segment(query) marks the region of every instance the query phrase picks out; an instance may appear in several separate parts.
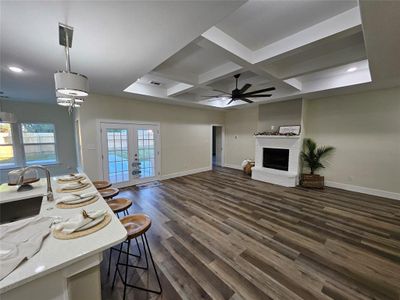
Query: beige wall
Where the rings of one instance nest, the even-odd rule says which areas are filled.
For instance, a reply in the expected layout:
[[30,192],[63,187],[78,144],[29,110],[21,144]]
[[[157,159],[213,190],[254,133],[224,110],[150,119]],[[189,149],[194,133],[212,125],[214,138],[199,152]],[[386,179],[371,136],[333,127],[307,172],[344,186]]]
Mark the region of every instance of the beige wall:
[[218,124],[223,123],[223,112],[205,109],[191,108],[175,105],[158,103],[100,95],[90,95],[88,99],[80,109],[79,115],[81,131],[83,167],[85,172],[93,179],[99,178],[99,156],[97,151],[96,128],[96,119],[106,119],[155,122],[160,122],[161,144],[161,175],[168,175],[181,172],[210,167],[211,163],[211,124]]
[[291,125],[301,125],[302,111],[302,99],[297,99],[293,100],[287,101],[263,104],[259,106],[258,121],[258,131],[271,131],[271,126],[275,126],[275,130],[278,130],[278,126]]
[[326,176],[326,180],[339,183],[387,191],[396,193],[400,193],[400,88],[394,88],[360,93],[309,100],[305,100],[305,114],[304,119],[306,136],[314,139],[318,144],[336,146],[336,152],[329,158],[327,168],[321,173]]
[[257,131],[258,119],[258,106],[244,109],[230,110],[225,113],[225,157],[224,162],[226,166],[235,167],[239,167],[244,159],[254,159],[255,151],[255,140],[253,135]]
[[[36,103],[6,100],[2,100],[1,105],[2,111],[15,113],[18,122],[47,122],[55,124],[56,138],[56,142],[58,158],[58,163],[53,165],[48,165],[52,175],[64,174],[76,171],[76,155],[74,139],[73,120],[72,116],[69,115],[67,109],[53,104]],[[7,173],[11,170],[7,169],[0,172],[0,182],[5,182],[7,179]]]

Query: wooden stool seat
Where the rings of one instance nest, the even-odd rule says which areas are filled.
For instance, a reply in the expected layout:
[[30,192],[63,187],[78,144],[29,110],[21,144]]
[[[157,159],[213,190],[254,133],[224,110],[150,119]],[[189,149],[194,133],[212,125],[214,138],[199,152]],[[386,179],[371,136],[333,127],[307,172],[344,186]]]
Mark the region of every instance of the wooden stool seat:
[[92,182],[96,189],[99,190],[105,189],[111,187],[111,182],[104,180],[97,180]]
[[120,193],[118,188],[109,187],[109,188],[99,190],[100,193],[103,198],[108,199],[112,198]]
[[114,213],[117,213],[122,212],[126,210],[132,205],[132,201],[128,199],[124,198],[113,198],[115,199],[108,200],[107,203]]
[[137,237],[143,234],[149,229],[151,225],[151,221],[150,217],[145,214],[132,214],[134,215],[129,215],[124,217],[120,219],[120,221],[127,231],[127,239],[132,239]]

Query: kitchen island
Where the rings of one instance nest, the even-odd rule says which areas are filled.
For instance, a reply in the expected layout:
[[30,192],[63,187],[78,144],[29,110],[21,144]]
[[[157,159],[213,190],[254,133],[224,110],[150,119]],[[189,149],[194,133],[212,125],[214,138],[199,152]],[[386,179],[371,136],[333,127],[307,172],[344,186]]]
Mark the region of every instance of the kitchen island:
[[[40,215],[66,219],[79,213],[84,209],[88,211],[93,210],[106,209],[112,217],[111,222],[106,226],[98,231],[83,237],[67,240],[61,240],[54,238],[51,233],[44,241],[40,251],[30,259],[26,260],[0,282],[0,298],[6,300],[34,299],[49,300],[101,299],[100,272],[99,266],[102,260],[103,251],[125,240],[126,236],[126,231],[100,194],[96,202],[80,208],[62,209],[57,208],[55,202],[48,202],[44,195],[40,210]],[[18,199],[37,196],[46,194],[46,181],[42,179],[38,182],[33,184],[34,188],[30,191],[18,192],[16,187],[10,187],[6,184],[0,185],[0,202],[14,201]],[[59,185],[53,177],[52,184],[54,195],[56,199],[62,194],[56,193]],[[81,193],[97,191],[92,185]]]

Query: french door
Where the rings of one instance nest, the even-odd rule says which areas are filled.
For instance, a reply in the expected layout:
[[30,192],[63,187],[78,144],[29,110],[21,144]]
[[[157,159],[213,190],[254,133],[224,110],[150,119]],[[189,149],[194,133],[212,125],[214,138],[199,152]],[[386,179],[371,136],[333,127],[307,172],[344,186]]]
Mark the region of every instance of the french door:
[[126,186],[148,181],[155,180],[160,173],[159,129],[159,125],[126,123],[115,123],[101,122],[102,161],[103,177],[108,180],[115,186]]

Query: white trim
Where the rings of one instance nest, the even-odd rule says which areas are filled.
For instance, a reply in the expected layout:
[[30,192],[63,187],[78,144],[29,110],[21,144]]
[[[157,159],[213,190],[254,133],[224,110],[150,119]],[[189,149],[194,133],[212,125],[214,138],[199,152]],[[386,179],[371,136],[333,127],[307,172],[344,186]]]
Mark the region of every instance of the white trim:
[[400,193],[391,192],[382,190],[359,186],[341,183],[337,182],[329,181],[325,181],[325,185],[327,186],[341,189],[351,191],[367,194],[396,200],[400,200]]
[[240,166],[242,165],[230,164],[224,164],[223,167],[224,167],[235,169],[242,170],[244,169]]
[[209,171],[213,169],[210,167],[204,167],[202,168],[194,169],[172,173],[160,176],[160,180],[164,180],[172,178],[185,176],[194,174]]
[[210,127],[211,131],[210,149],[210,168],[212,169],[213,164],[212,160],[213,156],[212,153],[213,147],[213,128],[214,126],[221,127],[221,142],[222,146],[221,161],[221,166],[224,166],[225,152],[225,129],[223,124],[211,124]]

